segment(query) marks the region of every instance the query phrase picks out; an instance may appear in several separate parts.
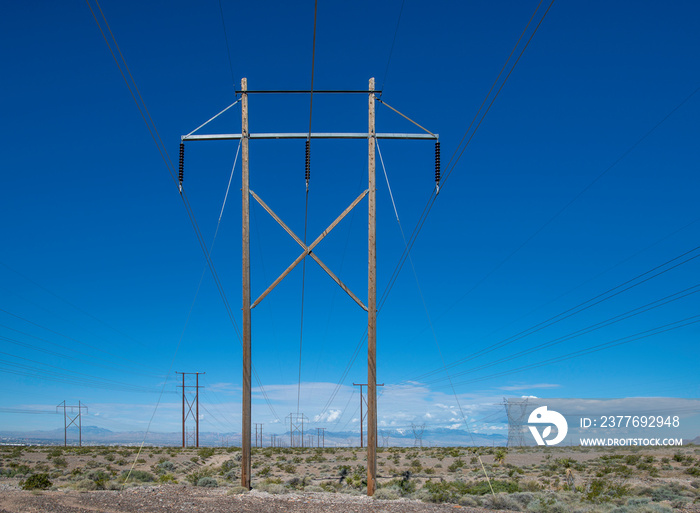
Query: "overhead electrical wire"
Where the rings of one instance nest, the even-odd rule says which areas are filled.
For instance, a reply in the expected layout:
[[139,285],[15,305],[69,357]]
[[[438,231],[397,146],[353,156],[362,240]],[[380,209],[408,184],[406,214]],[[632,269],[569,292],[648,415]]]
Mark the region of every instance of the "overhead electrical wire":
[[383,93],[386,80],[388,73],[391,60],[399,28],[404,7],[405,1],[406,0],[402,0],[401,6],[398,17],[396,26],[393,37],[387,62],[385,69],[384,75],[382,81],[382,85],[380,89]]
[[[490,345],[470,355],[449,364],[448,369],[503,347],[523,338],[538,332],[563,320],[569,318],[617,296],[700,257],[700,245],[679,255],[603,292],[549,318],[498,342]],[[440,372],[441,368],[413,377],[411,380],[420,380]]]
[[132,369],[125,370],[112,366],[94,362],[84,358],[80,358],[55,351],[15,339],[0,335],[0,340],[29,349],[51,355],[52,356],[74,361],[119,372],[128,372],[129,376],[138,375],[150,377],[156,377],[163,378],[159,376],[137,372]]
[[219,7],[221,18],[224,35],[227,50],[229,67],[231,76],[232,84],[234,90],[234,94],[236,94],[236,84],[233,70],[232,59],[230,49],[229,41],[225,22],[225,18],[224,14],[221,0],[219,0]]
[[0,372],[38,378],[42,380],[54,381],[63,383],[80,385],[95,388],[124,391],[128,392],[151,393],[157,393],[156,389],[132,385],[92,375],[71,370],[8,353],[2,352],[0,354],[32,363],[56,369],[60,371],[47,370],[42,368],[25,364],[11,362],[7,360],[0,361],[0,366],[4,366],[8,368],[0,368]]
[[[437,187],[431,193],[430,197],[423,210],[394,269],[387,285],[378,302],[378,313],[380,312],[390,293],[407,258],[408,254],[412,248],[437,198]],[[453,160],[464,140],[471,129],[481,110],[486,103],[526,32],[539,9],[543,0],[540,0],[536,8],[521,35],[517,41],[490,89],[483,101],[472,122],[469,126],[448,164]],[[505,84],[539,28],[555,0],[551,0],[551,2],[518,56],[479,122],[464,146],[464,150],[471,140]],[[344,381],[346,376],[353,364],[366,337],[366,329],[352,355],[339,381],[323,411],[328,408]],[[449,173],[453,170],[464,151],[463,149],[452,166]],[[449,172],[443,179],[442,186]]]
[[118,334],[135,342],[141,346],[145,346],[145,344],[120,330],[101,319],[86,311],[77,306],[64,297],[45,287],[26,275],[9,266],[9,265],[4,262],[0,261],[0,265],[2,265],[12,272],[21,277],[30,283],[60,300],[72,308],[105,326]]
[[569,360],[597,352],[654,336],[699,323],[700,323],[700,315],[695,315],[690,317],[620,338],[576,351],[557,357],[526,365],[505,371],[460,382],[455,384],[457,386],[499,378],[519,372]]
[[[433,337],[434,342],[443,365],[443,370],[450,385],[451,389],[464,423],[473,445],[476,446],[473,434],[469,423],[467,419],[447,368],[445,359],[435,331],[432,319],[426,303],[414,264],[410,253],[408,253],[408,258],[425,313],[428,320]],[[381,151],[377,140],[376,145],[381,164],[397,222],[404,244],[407,245],[407,241],[401,224],[396,205]],[[490,478],[479,453],[477,457],[492,494],[495,497],[495,493]]]
[[650,129],[628,148],[616,159],[581,190],[517,247],[513,250],[484,276],[465,292],[451,305],[443,311],[443,315],[450,310],[471,293],[489,278],[499,269],[558,218],[601,179],[631,153],[648,137],[654,132],[681,107],[696,94],[700,89],[700,85],[678,104]]
[[[304,228],[303,242],[305,247],[307,243],[308,214],[309,196],[310,164],[310,148],[312,121],[314,82],[315,54],[316,40],[317,14],[318,0],[315,0],[314,9],[313,35],[312,48],[311,77],[309,119],[309,131],[306,142],[305,175],[305,182],[306,186],[305,195]],[[304,305],[305,293],[305,283],[306,257],[302,262],[301,308],[300,323],[298,379],[297,404],[297,415],[299,414],[300,408],[301,384],[302,362],[303,334]]]
[[[487,363],[462,371],[453,374],[453,377],[468,374],[506,362],[571,340],[647,312],[685,298],[696,293],[700,292],[700,284],[698,284],[675,293],[599,322],[590,325],[549,341],[541,343],[531,347]],[[442,381],[444,378],[436,378],[429,381],[421,381],[426,385],[433,384]]]
[[[124,65],[123,69],[89,1],[85,0],[120,72],[125,83],[164,162],[173,182],[178,188],[181,198],[206,260],[218,291],[221,297],[235,332],[242,345],[242,338],[231,307],[227,299],[219,278],[195,217],[194,212],[184,190],[179,187],[179,183],[175,173],[175,168],[154,122],[147,108],[133,77],[97,0],[95,2]],[[256,371],[253,366],[253,373],[269,409],[278,420],[280,420],[274,409]],[[131,79],[131,84],[125,75],[124,68]]]
[[[47,339],[30,334],[5,325],[0,324],[0,327],[30,338],[41,341],[66,350],[71,351],[90,359],[110,363],[113,369],[115,365],[133,374],[137,374],[150,377],[161,378],[163,376],[151,373],[146,373],[133,367],[131,367],[116,363],[112,360],[105,358],[101,358],[96,356],[92,356],[67,346],[62,345]],[[33,346],[32,344],[2,336],[8,341],[12,341],[18,345],[32,346],[32,348],[37,348],[40,346]],[[102,364],[93,363],[93,365],[98,365],[103,366]]]
[[[51,333],[81,345],[100,352],[113,358],[128,362],[132,365],[144,368],[149,368],[148,366],[134,360],[112,353],[101,348],[87,343],[52,329],[9,311],[0,308],[0,312],[25,322],[26,323],[42,329]],[[11,330],[19,332],[19,331],[6,326],[0,325],[1,326]]]

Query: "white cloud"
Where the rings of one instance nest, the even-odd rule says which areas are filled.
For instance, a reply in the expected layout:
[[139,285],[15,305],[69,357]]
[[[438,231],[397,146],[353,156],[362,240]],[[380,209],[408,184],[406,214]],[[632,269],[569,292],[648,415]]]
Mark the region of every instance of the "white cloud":
[[339,409],[334,410],[329,410],[319,415],[317,415],[313,418],[313,422],[332,422],[337,421],[343,411]]

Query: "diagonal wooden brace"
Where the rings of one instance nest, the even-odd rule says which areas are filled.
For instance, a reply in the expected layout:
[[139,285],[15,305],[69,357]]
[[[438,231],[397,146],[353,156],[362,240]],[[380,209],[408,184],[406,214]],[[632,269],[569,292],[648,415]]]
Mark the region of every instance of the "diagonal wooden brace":
[[362,308],[366,311],[368,309],[354,293],[317,257],[312,251],[337,225],[367,194],[368,190],[363,191],[309,246],[306,246],[302,240],[267,206],[257,194],[250,190],[252,196],[282,227],[304,250],[300,256],[269,286],[251,306],[252,309],[259,304],[302,260],[306,257],[310,255],[333,280]]

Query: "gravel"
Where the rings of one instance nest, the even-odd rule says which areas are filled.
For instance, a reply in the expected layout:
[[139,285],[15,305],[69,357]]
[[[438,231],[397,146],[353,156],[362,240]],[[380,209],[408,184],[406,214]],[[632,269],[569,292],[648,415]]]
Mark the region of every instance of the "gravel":
[[377,500],[364,496],[327,493],[296,493],[276,495],[255,491],[237,495],[227,495],[225,488],[215,489],[206,489],[184,486],[157,487],[132,487],[121,491],[103,491],[81,492],[73,490],[53,490],[38,492],[5,489],[0,489],[0,513],[37,513],[41,512],[62,513],[177,513],[182,512],[195,513],[276,513],[281,512],[346,513],[424,513],[453,512],[457,509],[465,513],[485,513],[493,510],[469,508],[449,504],[429,504],[418,501],[402,499],[393,501]]

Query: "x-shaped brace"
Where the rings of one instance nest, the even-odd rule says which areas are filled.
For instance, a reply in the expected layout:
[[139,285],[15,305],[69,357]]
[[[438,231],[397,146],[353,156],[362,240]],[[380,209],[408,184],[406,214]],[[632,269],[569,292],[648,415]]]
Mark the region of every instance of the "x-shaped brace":
[[369,310],[354,293],[324,264],[312,251],[342,220],[364,197],[369,191],[365,190],[308,246],[284,223],[256,193],[250,190],[250,193],[253,197],[304,250],[292,263],[255,301],[251,306],[252,309],[259,304],[302,260],[307,256],[311,256],[330,277],[362,308],[366,311]]

